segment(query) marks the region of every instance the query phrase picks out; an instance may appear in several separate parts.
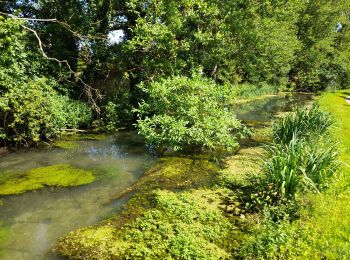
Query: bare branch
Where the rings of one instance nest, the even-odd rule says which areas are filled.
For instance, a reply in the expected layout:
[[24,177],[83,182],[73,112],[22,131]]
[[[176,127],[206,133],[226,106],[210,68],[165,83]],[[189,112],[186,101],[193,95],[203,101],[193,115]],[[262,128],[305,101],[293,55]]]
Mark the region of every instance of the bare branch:
[[56,18],[48,19],[31,18],[23,17],[16,16],[8,13],[0,12],[0,15],[3,15],[11,18],[15,20],[31,21],[40,22],[47,22],[56,23],[60,25],[77,37],[80,38],[84,39],[101,40],[107,41],[108,39],[109,38],[105,35],[99,34],[101,35],[94,36],[88,35],[84,35],[81,33],[72,29],[72,27],[68,24],[64,22],[57,20]]

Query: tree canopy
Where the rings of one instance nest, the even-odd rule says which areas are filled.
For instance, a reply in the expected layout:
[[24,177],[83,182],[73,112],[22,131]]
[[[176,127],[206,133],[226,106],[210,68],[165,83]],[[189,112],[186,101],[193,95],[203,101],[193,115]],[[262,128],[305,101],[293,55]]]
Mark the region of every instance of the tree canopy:
[[[90,1],[72,0],[65,1],[27,0],[19,1],[0,1],[1,34],[0,89],[2,103],[0,112],[3,118],[16,114],[16,105],[10,105],[8,96],[15,91],[21,96],[32,95],[29,89],[45,90],[44,99],[48,100],[45,95],[54,95],[53,100],[46,109],[63,97],[68,102],[91,107],[90,119],[86,120],[88,111],[84,108],[84,121],[75,120],[76,124],[63,123],[57,128],[93,126],[111,130],[123,125],[132,125],[138,117],[132,111],[139,108],[139,103],[152,102],[148,93],[137,87],[141,83],[144,89],[151,88],[164,79],[183,77],[191,78],[192,71],[202,69],[204,81],[211,80],[220,86],[227,85],[234,89],[239,89],[241,85],[259,86],[265,84],[273,85],[278,89],[314,91],[347,87],[350,82],[350,1],[316,0],[285,0],[249,1],[187,0],[174,1],[168,0],[145,1],[137,0],[94,0]],[[12,131],[18,131],[18,127],[7,120],[2,120],[0,140],[18,141]],[[38,120],[37,131],[41,137],[47,127]],[[39,139],[26,132],[23,139],[32,140]],[[30,117],[27,112],[24,117],[27,125]]]

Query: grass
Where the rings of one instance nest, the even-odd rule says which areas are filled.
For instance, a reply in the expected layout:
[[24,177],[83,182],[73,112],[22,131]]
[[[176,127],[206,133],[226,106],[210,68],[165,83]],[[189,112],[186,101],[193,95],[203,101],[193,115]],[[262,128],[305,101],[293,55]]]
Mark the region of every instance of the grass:
[[14,176],[7,174],[7,179],[0,181],[0,196],[9,195],[19,194],[23,193],[27,191],[35,190],[44,188],[46,186],[58,186],[62,187],[77,186],[91,183],[95,180],[95,176],[94,176],[92,171],[75,168],[69,165],[65,164],[61,164],[33,169],[23,174]]
[[350,169],[347,165],[350,161],[350,105],[346,103],[345,98],[350,95],[348,90],[332,93],[326,93],[321,96],[318,101],[321,108],[331,113],[335,120],[336,124],[332,131],[333,137],[339,142],[340,152],[340,160],[344,163],[336,182],[330,188],[329,193],[322,196],[312,196],[313,206],[306,211],[302,216],[301,222],[305,227],[306,232],[311,240],[311,244],[312,252],[324,258],[333,259],[350,259],[350,203]]
[[292,222],[288,219],[284,219],[274,222],[267,220],[266,223],[259,224],[257,229],[252,234],[250,243],[248,242],[243,253],[243,257],[247,259],[254,259],[258,258],[267,259],[350,259],[350,218],[349,214],[350,210],[350,168],[346,165],[350,160],[350,116],[350,106],[346,103],[345,98],[350,95],[348,90],[332,93],[325,93],[318,99],[318,103],[321,109],[330,113],[335,121],[335,125],[331,130],[331,134],[333,139],[339,142],[340,158],[344,165],[338,170],[338,176],[333,177],[333,182],[328,189],[320,194],[309,193],[299,195],[299,202],[300,214],[298,219]]
[[311,109],[299,108],[294,112],[286,115],[275,122],[273,129],[273,136],[275,141],[284,144],[288,144],[293,138],[304,139],[309,139],[314,137],[318,138],[322,135],[326,133],[329,128],[333,123],[332,119],[328,113],[324,112],[317,106],[313,106]]

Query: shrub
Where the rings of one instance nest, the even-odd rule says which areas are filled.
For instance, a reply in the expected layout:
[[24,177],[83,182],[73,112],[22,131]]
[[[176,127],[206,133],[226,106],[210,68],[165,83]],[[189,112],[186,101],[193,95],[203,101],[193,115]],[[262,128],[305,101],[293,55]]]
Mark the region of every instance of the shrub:
[[230,97],[229,88],[217,85],[212,80],[204,78],[200,74],[195,74],[190,78],[177,76],[153,82],[148,86],[142,83],[139,87],[147,94],[147,99],[141,103],[139,109],[136,110],[139,118],[137,122],[139,133],[145,137],[148,143],[157,147],[170,147],[176,150],[180,150],[190,145],[199,146],[204,148],[215,149],[221,147],[230,150],[238,146],[236,139],[237,135],[242,129],[242,125],[228,109],[226,105]]
[[35,142],[52,137],[60,133],[62,128],[69,127],[75,128],[81,125],[86,125],[90,122],[92,115],[91,109],[86,105],[80,102],[71,100],[66,96],[59,95],[51,86],[55,83],[45,78],[38,78],[15,88],[10,89],[0,97],[0,114],[3,118],[2,131],[2,135],[1,139],[6,142],[13,142],[22,145],[26,145],[33,141]]
[[295,137],[300,139],[302,138],[306,139],[310,138],[314,136],[318,137],[326,132],[328,128],[332,125],[333,121],[328,113],[321,111],[318,106],[314,106],[310,109],[299,109],[294,113],[289,114],[278,121],[274,124],[273,129],[273,136],[275,141],[284,144],[288,144]]

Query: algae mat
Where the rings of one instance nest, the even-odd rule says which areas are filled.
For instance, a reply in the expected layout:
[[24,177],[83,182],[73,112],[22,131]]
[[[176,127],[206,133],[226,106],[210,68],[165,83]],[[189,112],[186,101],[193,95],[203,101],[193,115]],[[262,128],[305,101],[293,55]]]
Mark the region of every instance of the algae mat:
[[46,186],[57,186],[61,187],[78,186],[91,183],[95,180],[95,176],[94,176],[92,171],[80,169],[73,167],[68,164],[61,164],[33,169],[24,174],[9,179],[0,184],[0,195],[8,195],[19,194],[23,193],[27,191],[35,190],[44,188]]

